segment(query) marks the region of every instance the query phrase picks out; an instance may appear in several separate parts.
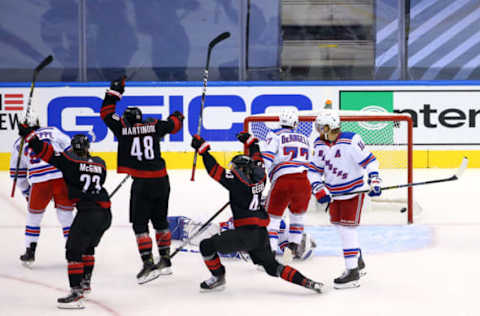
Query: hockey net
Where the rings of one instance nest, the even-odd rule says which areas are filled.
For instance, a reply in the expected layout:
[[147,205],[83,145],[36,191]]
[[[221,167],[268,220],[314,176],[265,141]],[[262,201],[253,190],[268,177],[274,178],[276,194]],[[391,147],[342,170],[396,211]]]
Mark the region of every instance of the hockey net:
[[[339,111],[342,131],[350,131],[360,134],[366,144],[379,161],[380,169],[380,175],[383,181],[382,186],[388,186],[413,182],[412,147],[412,138],[413,124],[410,116],[402,114],[355,111]],[[365,208],[367,212],[381,210],[387,210],[397,213],[396,217],[400,217],[402,222],[413,223],[413,217],[421,212],[421,206],[413,200],[413,190],[410,188],[396,189],[383,191],[381,197],[374,199],[367,199]],[[278,128],[279,117],[275,114],[258,114],[247,117],[244,121],[244,130],[249,132],[259,139],[261,148],[270,129]],[[299,123],[296,131],[309,137],[312,144],[318,133],[315,129],[314,124],[316,117],[321,112],[303,111],[299,113]],[[308,212],[318,211],[318,203],[311,203]],[[377,219],[379,213],[375,212]]]

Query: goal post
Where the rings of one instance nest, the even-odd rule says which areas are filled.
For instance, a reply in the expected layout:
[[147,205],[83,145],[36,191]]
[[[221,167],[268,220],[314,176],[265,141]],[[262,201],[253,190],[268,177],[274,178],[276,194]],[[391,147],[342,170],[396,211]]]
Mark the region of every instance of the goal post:
[[[376,157],[379,162],[381,176],[383,180],[382,185],[390,185],[413,182],[413,122],[410,116],[401,114],[378,112],[352,111],[341,111],[337,111],[340,116],[342,131],[352,131],[360,135],[366,144]],[[244,119],[244,129],[259,139],[261,147],[269,130],[279,127],[279,116],[275,113],[250,115]],[[309,137],[312,145],[319,132],[315,131],[314,122],[317,116],[329,110],[322,110],[321,112],[299,111],[299,122],[296,131]],[[413,223],[414,205],[412,187],[408,187],[401,193],[397,193],[396,196],[388,197],[386,191],[382,195],[383,202],[400,203],[402,200],[407,210],[407,220],[409,224]],[[387,168],[393,170],[387,172]]]

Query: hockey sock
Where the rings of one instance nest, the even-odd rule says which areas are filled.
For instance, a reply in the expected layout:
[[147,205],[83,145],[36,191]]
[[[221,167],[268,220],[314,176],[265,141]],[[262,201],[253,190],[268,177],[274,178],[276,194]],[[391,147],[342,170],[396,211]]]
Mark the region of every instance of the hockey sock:
[[304,215],[302,214],[292,214],[291,212],[290,216],[289,231],[288,241],[296,244],[300,244],[302,239],[302,235],[304,230]]
[[284,220],[282,219],[280,223],[279,231],[278,236],[278,244],[281,251],[283,252],[285,247],[288,245],[288,235],[289,235],[286,231],[286,224]]
[[148,233],[144,233],[140,234],[137,234],[136,236],[139,252],[143,261],[145,261],[152,257],[152,240],[149,235]]
[[57,206],[56,210],[57,214],[57,218],[61,225],[63,230],[63,235],[65,239],[67,239],[69,234],[71,223],[72,225],[73,219],[73,208],[63,207]]
[[157,230],[156,233],[156,240],[159,251],[160,256],[163,257],[169,257],[170,251],[171,239],[171,235],[170,230],[167,229],[163,230]]
[[346,269],[352,269],[357,268],[358,264],[358,258],[360,251],[358,236],[358,232],[357,231],[356,226],[349,226],[335,225],[340,234],[342,240],[343,248],[343,252],[345,261]]
[[44,211],[35,211],[35,213],[33,213],[29,211],[27,214],[25,232],[25,247],[28,248],[32,242],[38,242],[39,237],[40,233],[40,224],[42,220],[44,213]]
[[270,215],[270,222],[267,228],[268,231],[271,248],[275,253],[278,252],[278,241],[279,235],[278,237],[280,227],[281,217]]
[[295,269],[293,267],[289,266],[280,266],[284,268],[280,271],[280,272],[279,276],[283,279],[287,281],[298,285],[305,286],[307,282],[310,279],[308,279]]
[[68,264],[68,271],[69,283],[71,288],[78,287],[79,287],[84,273],[84,267],[83,262],[79,262],[69,261]]
[[203,257],[205,263],[207,267],[214,276],[220,276],[225,274],[225,268],[222,264],[218,255],[219,254],[214,254],[213,256]]
[[82,259],[84,270],[83,278],[89,280],[90,280],[94,267],[95,263],[95,259],[94,255],[82,255]]

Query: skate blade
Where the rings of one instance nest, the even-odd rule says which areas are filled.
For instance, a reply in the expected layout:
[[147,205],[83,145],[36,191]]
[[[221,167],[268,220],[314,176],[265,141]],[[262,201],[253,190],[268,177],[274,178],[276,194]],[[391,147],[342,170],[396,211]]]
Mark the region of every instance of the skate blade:
[[148,275],[138,278],[137,281],[138,284],[144,284],[149,282],[153,280],[158,278],[160,275],[159,271],[157,270],[152,270]]
[[354,281],[343,284],[335,284],[334,282],[334,288],[337,289],[343,289],[356,288],[360,287],[360,282],[358,281]]
[[29,269],[33,269],[32,268],[34,261],[22,261],[21,264],[25,267]]
[[167,267],[159,269],[159,275],[169,275],[173,274],[173,271],[171,267]]
[[224,283],[223,285],[221,285],[217,287],[210,289],[208,289],[200,288],[200,292],[203,293],[216,292],[220,292],[224,290],[225,290],[226,287]]
[[83,300],[78,300],[80,301],[69,303],[58,303],[57,306],[60,309],[84,309],[85,307],[85,306],[82,301]]

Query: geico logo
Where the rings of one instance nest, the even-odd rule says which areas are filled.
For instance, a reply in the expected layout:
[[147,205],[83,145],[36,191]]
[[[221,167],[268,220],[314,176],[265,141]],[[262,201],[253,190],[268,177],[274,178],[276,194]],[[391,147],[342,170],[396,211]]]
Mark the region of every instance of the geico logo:
[[438,125],[449,128],[457,128],[465,126],[469,128],[476,128],[476,119],[480,112],[480,110],[468,109],[463,110],[456,108],[448,108],[440,110],[434,108],[429,104],[424,104],[422,109],[418,110],[411,109],[393,110],[397,113],[407,113],[411,115],[413,122],[413,127],[418,127],[418,124],[422,124],[424,127],[431,128],[436,128]]
[[[222,120],[223,125],[230,125],[230,128],[207,128],[209,118],[204,116],[206,112],[204,108],[203,124],[201,134],[207,141],[216,141],[223,142],[236,141],[235,135],[243,130],[243,120],[246,115],[265,113],[269,107],[278,107],[295,106],[300,110],[312,110],[312,102],[309,97],[299,94],[278,94],[272,95],[262,94],[254,97],[249,105],[243,96],[237,95],[212,95],[206,96],[205,107],[227,108],[232,115],[227,114],[220,117],[215,117],[215,120]],[[96,143],[104,140],[108,132],[107,128],[100,118],[101,98],[90,96],[82,97],[70,96],[68,97],[58,97],[51,100],[47,107],[47,118],[49,126],[54,126],[71,136],[77,133],[89,133],[95,135]],[[165,119],[168,114],[177,110],[185,114],[184,129],[174,135],[169,135],[169,142],[181,142],[185,140],[184,133],[188,132],[192,135],[196,134],[201,104],[201,96],[197,96],[188,101],[181,95],[174,95],[170,96],[124,96],[117,104],[117,113],[121,114],[129,106],[139,106],[144,112],[146,117],[153,117],[159,119]],[[160,113],[158,107],[163,108]],[[157,107],[149,110],[148,107]]]

